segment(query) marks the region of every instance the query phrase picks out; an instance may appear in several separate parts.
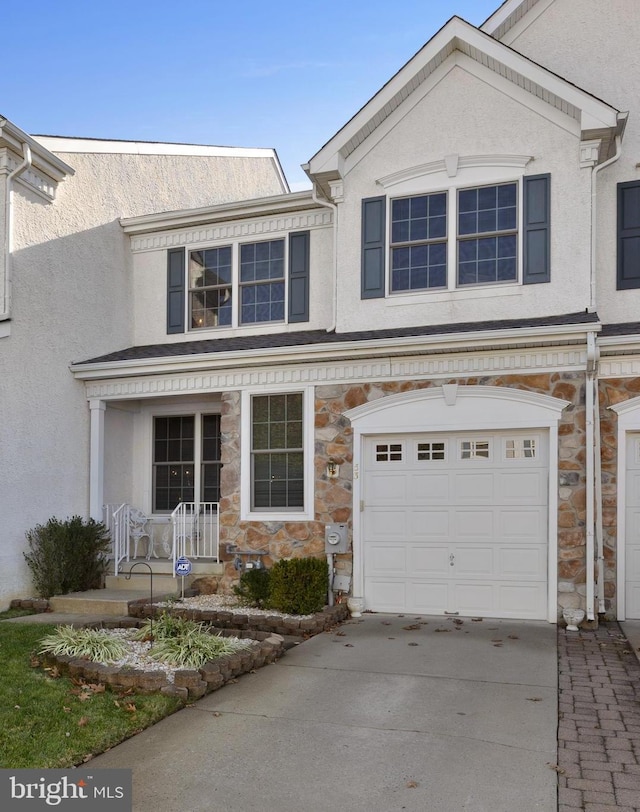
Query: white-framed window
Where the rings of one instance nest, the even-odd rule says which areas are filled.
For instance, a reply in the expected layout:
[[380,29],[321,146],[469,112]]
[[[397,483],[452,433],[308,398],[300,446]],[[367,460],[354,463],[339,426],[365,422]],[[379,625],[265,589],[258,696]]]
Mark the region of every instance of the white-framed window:
[[395,294],[463,288],[468,286],[519,282],[519,183],[515,181],[448,189],[390,199],[390,266],[389,293]]
[[402,443],[398,442],[399,443],[377,443],[374,450],[376,462],[401,462],[403,459],[403,455],[404,451]]
[[446,461],[446,442],[443,440],[438,440],[436,441],[425,441],[417,443],[416,455],[417,461]]
[[479,439],[472,439],[468,440],[460,440],[460,460],[469,460],[482,459],[486,460],[490,459],[491,449],[489,440]]
[[181,502],[220,502],[221,449],[220,413],[182,413],[153,415],[152,462],[152,512],[158,514],[169,513]]
[[312,520],[314,516],[314,454],[314,399],[313,386],[296,390],[246,390],[242,392],[241,434],[243,441],[241,448],[241,519],[270,521],[279,520]]
[[190,250],[188,256],[188,297],[189,329],[194,330],[285,321],[287,241],[283,236],[274,239],[250,241]]
[[537,445],[536,438],[532,437],[528,438],[507,438],[505,442],[505,459],[535,459],[537,456]]

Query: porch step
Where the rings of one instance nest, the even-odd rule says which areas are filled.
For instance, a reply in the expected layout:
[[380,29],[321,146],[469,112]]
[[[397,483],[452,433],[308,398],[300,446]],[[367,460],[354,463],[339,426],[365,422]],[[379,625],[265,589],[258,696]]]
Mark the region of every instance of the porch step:
[[[148,596],[151,585],[149,568],[140,564],[150,565],[153,573],[153,590],[154,594],[163,592],[174,595],[180,592],[182,588],[182,578],[173,578],[173,560],[164,558],[153,558],[148,561],[144,557],[120,562],[119,573],[115,576],[112,571],[106,576],[105,587],[115,590],[122,589],[128,590],[134,588],[144,590]],[[204,559],[195,561],[191,558],[191,574],[185,578],[184,584],[187,588],[192,581],[205,575],[219,576],[224,574],[224,564]]]
[[[129,579],[124,575],[106,575],[105,580],[106,589],[115,593],[136,591],[142,596],[149,597],[151,585],[149,573],[141,570],[134,572]],[[153,591],[154,597],[158,594],[177,594],[181,587],[181,579],[175,578],[170,574],[164,574],[153,572]]]
[[[96,589],[83,592],[71,593],[50,598],[49,603],[52,612],[62,614],[119,617],[128,615],[128,603],[132,601],[149,597],[149,589],[143,589],[116,590],[110,589]],[[159,590],[156,594],[154,581],[154,601],[168,594]]]

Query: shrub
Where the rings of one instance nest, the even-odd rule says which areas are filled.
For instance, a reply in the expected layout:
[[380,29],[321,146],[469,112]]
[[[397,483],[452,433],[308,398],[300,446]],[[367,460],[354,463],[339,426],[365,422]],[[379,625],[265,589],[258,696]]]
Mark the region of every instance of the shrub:
[[55,631],[42,639],[38,653],[43,654],[48,653],[58,656],[63,655],[86,658],[94,661],[103,662],[114,661],[124,656],[126,649],[124,643],[104,630],[85,628],[75,628],[71,626],[58,626]]
[[279,611],[291,614],[310,614],[322,610],[326,602],[328,590],[328,568],[326,560],[318,558],[298,558],[300,559],[281,560],[274,564],[270,571],[270,585],[268,607]]
[[233,590],[242,604],[261,608],[268,605],[270,584],[270,571],[266,569],[252,569],[243,571],[238,585],[234,585]]
[[174,616],[164,611],[156,621],[147,620],[143,626],[133,634],[133,638],[139,640],[149,640],[153,631],[154,648],[148,653],[155,659],[183,668],[199,669],[207,661],[248,648],[252,642],[235,638],[224,638],[209,631],[205,624]]
[[38,595],[45,598],[61,594],[100,587],[107,567],[107,556],[110,550],[109,535],[104,525],[92,519],[86,521],[79,515],[65,521],[53,517],[44,525],[38,525],[26,533],[29,550],[24,556],[31,573],[34,585]]

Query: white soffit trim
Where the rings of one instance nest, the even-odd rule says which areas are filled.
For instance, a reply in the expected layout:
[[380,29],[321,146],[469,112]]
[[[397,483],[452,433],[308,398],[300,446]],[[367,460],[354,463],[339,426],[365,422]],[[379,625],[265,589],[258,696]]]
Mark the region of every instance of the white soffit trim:
[[22,160],[23,150],[23,145],[27,145],[30,149],[32,154],[32,166],[57,183],[63,180],[68,176],[75,174],[75,170],[50,151],[40,141],[29,135],[7,119],[0,116],[0,147],[6,147],[15,152]]
[[274,158],[276,154],[274,148],[249,148],[158,142],[147,142],[119,140],[80,138],[57,136],[38,135],[33,137],[47,149],[56,153],[124,154],[143,155],[160,155],[214,157],[229,157]]
[[458,17],[454,17],[402,68],[389,81],[309,162],[310,174],[339,171],[343,160],[349,155],[376,129],[432,74],[455,52],[459,51],[517,87],[526,91],[579,122],[582,131],[617,128],[618,111],[614,108],[499,42]]
[[216,222],[301,211],[308,209],[325,209],[313,200],[311,190],[261,198],[258,198],[203,207],[169,212],[152,213],[129,218],[121,218],[120,223],[126,234],[140,234],[179,227],[202,225]]
[[526,345],[535,342],[552,345],[568,341],[572,344],[585,340],[587,331],[598,331],[599,325],[574,324],[549,327],[521,328],[423,336],[415,336],[387,339],[334,342],[319,344],[231,351],[223,353],[204,353],[88,363],[76,363],[69,366],[76,379],[93,380],[115,376],[125,377],[142,374],[161,374],[183,370],[206,370],[249,366],[257,364],[275,365],[326,360],[372,358],[395,355],[453,351],[471,347],[476,350]]
[[553,0],[505,0],[499,8],[480,26],[480,30],[503,42],[508,43],[514,39],[513,35],[507,37],[517,25],[519,29],[527,27],[555,1]]

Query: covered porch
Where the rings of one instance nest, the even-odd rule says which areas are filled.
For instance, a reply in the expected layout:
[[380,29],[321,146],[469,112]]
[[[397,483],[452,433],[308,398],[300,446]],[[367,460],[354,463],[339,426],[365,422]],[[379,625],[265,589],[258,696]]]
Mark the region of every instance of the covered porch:
[[222,464],[221,397],[218,392],[197,397],[168,395],[163,397],[111,398],[89,399],[91,422],[89,497],[91,517],[105,523],[111,538],[111,576],[125,576],[136,562],[145,562],[150,566],[137,569],[174,577],[176,562],[183,557],[190,558],[193,574],[218,574],[221,570],[219,513]]

